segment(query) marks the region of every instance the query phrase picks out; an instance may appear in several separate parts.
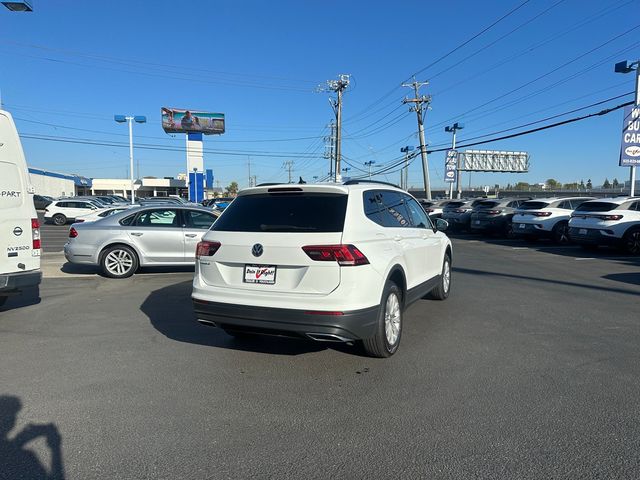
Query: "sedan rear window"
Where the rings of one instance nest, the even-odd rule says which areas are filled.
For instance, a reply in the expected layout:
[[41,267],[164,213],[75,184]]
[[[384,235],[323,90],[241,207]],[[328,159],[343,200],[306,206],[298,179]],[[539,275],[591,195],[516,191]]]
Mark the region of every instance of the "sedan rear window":
[[211,231],[255,232],[342,232],[344,224],[347,201],[347,195],[341,194],[307,193],[293,193],[291,194],[261,194],[240,196],[230,203],[223,214],[214,224]]
[[585,202],[579,206],[576,210],[577,211],[600,212],[604,212],[613,210],[619,206],[619,205],[615,203],[603,202]]
[[525,210],[534,210],[546,208],[549,204],[549,202],[535,201],[527,201],[525,202],[519,206],[520,209]]

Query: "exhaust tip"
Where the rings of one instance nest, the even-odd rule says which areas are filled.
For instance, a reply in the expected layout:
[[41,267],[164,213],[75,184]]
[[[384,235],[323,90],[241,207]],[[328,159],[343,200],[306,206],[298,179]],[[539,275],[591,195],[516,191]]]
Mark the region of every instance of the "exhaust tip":
[[217,327],[217,325],[213,322],[209,320],[201,319],[197,319],[197,321],[201,324],[205,326],[212,327]]
[[334,334],[318,333],[306,333],[305,335],[311,339],[315,341],[324,342],[353,342],[353,339]]

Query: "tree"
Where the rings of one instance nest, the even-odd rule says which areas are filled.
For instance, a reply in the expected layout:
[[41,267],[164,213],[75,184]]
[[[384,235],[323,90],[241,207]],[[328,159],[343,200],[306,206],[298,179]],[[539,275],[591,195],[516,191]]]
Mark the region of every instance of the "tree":
[[609,178],[605,178],[605,180],[603,184],[603,188],[606,189],[612,188],[611,187],[611,185],[608,179]]
[[556,180],[552,178],[546,180],[545,185],[550,189],[558,189],[562,187],[562,184]]
[[580,187],[581,189],[585,189],[585,185],[583,180],[581,180],[580,183]]
[[232,181],[226,188],[225,186],[226,193],[231,196],[233,196],[237,194],[238,190],[238,185],[236,181]]
[[614,178],[612,182],[612,187],[614,188],[618,188],[620,185],[618,180],[616,179],[618,178]]
[[529,190],[530,186],[529,183],[525,182],[519,182],[515,185],[514,189],[517,190]]
[[576,182],[572,182],[574,183],[568,183],[564,184],[564,189],[567,190],[578,190],[579,186],[580,185]]
[[587,189],[591,189],[593,188],[591,179],[588,179],[586,186]]

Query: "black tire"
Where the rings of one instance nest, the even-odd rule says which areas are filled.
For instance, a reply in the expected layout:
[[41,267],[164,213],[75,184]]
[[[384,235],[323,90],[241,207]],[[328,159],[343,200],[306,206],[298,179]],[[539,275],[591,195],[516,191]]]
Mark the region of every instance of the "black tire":
[[[371,357],[384,358],[392,356],[397,350],[401,339],[402,329],[402,320],[403,312],[402,293],[398,286],[392,281],[388,281],[383,292],[380,311],[375,335],[362,341],[365,352]],[[387,336],[388,331],[392,341]]]
[[513,227],[511,220],[508,220],[504,225],[502,228],[502,235],[504,238],[511,239],[515,238]]
[[428,293],[428,298],[436,300],[444,300],[448,298],[450,290],[451,284],[451,261],[450,257],[447,253],[444,258],[443,263],[440,279],[438,285]]
[[58,226],[61,226],[66,224],[67,223],[67,219],[65,215],[61,214],[55,214],[52,218],[53,223]]
[[632,228],[624,234],[623,239],[623,245],[625,252],[634,255],[640,255],[640,228]]
[[135,273],[139,266],[139,261],[136,252],[131,248],[125,245],[114,245],[105,249],[101,256],[100,263],[104,275],[110,278],[125,278],[129,277]]
[[554,227],[552,231],[552,236],[553,242],[559,245],[565,245],[571,242],[569,235],[569,231],[568,222],[558,222]]
[[591,252],[599,250],[598,249],[598,245],[596,244],[580,244],[580,246],[583,250]]

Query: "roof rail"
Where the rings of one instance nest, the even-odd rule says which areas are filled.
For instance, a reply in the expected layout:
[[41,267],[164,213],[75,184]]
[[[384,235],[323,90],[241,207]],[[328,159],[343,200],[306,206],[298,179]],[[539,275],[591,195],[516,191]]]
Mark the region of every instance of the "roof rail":
[[390,186],[397,188],[401,188],[397,185],[393,184],[389,182],[378,181],[374,180],[362,179],[354,179],[343,182],[343,185],[353,185],[369,183],[385,185]]
[[279,182],[267,182],[269,183],[265,183],[257,184],[256,187],[272,186],[279,185],[288,185],[287,183]]

